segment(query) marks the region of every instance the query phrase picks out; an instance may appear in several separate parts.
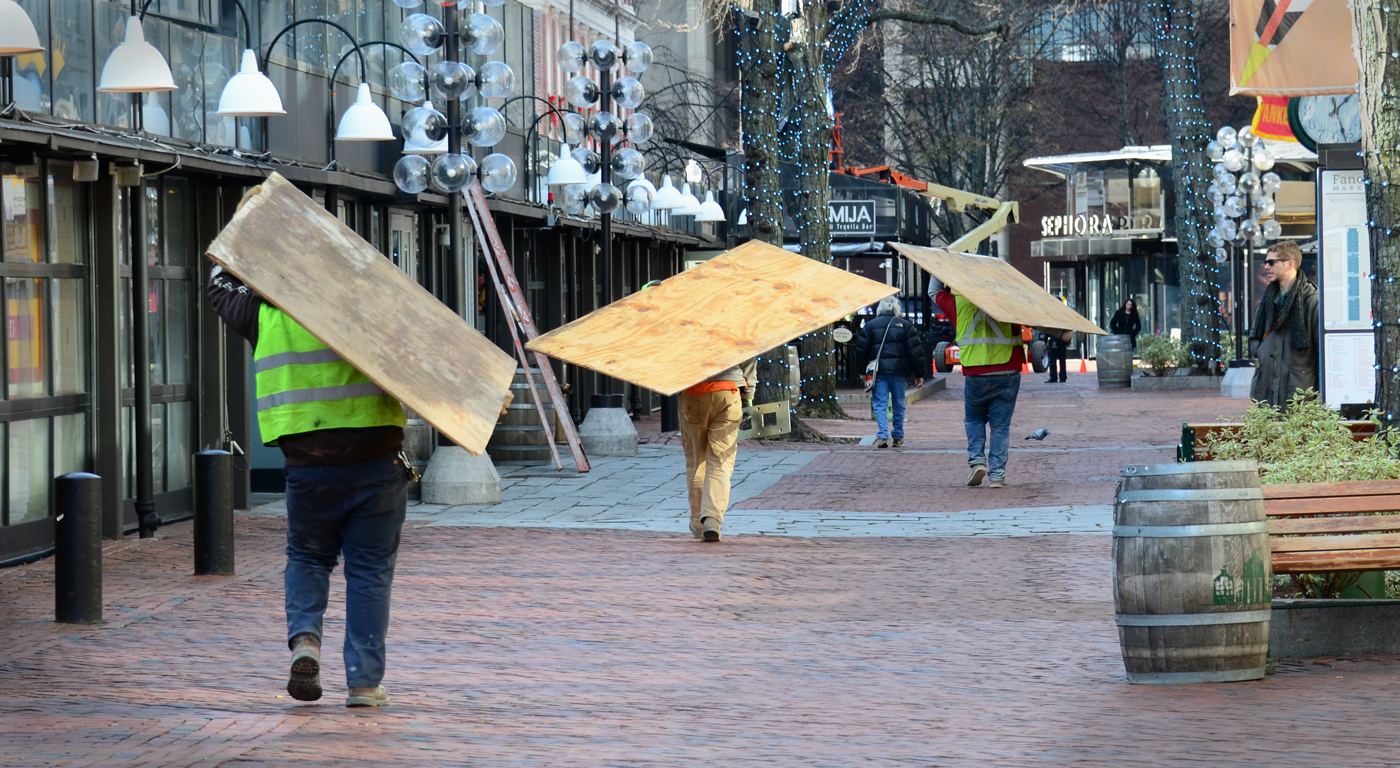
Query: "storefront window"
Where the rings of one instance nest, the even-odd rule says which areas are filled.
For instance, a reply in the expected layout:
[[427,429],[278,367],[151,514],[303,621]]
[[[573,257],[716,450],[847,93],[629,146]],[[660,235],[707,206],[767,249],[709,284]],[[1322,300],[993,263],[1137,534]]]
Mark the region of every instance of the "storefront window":
[[[96,61],[105,63],[115,47],[123,41],[130,11],[126,6],[118,6],[99,1],[96,5],[95,21],[96,27]],[[97,121],[102,124],[123,128],[131,128],[131,97],[127,94],[100,92],[96,93]]]
[[46,352],[44,279],[9,278],[5,280],[7,344],[7,371],[8,397],[12,399],[47,396],[47,357]]
[[[204,33],[178,25],[170,25],[171,53],[170,65],[173,77],[178,89],[168,95],[171,122],[172,136],[194,142],[202,142],[204,138],[204,78],[202,70],[203,62]],[[167,0],[167,4],[175,4]]]
[[[13,82],[15,105],[23,110],[39,113],[49,113],[51,98],[48,59],[49,53],[45,51],[15,57],[13,67],[14,77]],[[19,4],[33,23],[39,40],[43,41],[48,37],[49,17],[47,0],[19,0]]]
[[87,390],[87,358],[88,354],[85,281],[80,279],[52,279],[52,317],[54,346],[53,365],[53,395],[61,395],[82,393]]
[[1105,203],[1103,213],[1109,217],[1114,228],[1119,229],[1129,228],[1130,204],[1130,195],[1129,172],[1127,168],[1107,168],[1104,172]]
[[1133,229],[1161,229],[1163,214],[1162,186],[1161,179],[1156,170],[1151,168],[1139,168],[1133,178],[1132,205]]
[[89,122],[94,121],[93,8],[91,0],[51,0],[53,24],[50,52],[62,52],[62,63],[53,65],[53,116],[67,120]]
[[47,181],[49,200],[48,211],[50,239],[49,244],[49,262],[57,264],[84,264],[86,259],[87,208],[81,191],[72,179],[72,164],[51,161]]
[[54,477],[73,472],[86,471],[88,450],[87,417],[83,412],[54,417],[54,436],[55,444],[54,457],[55,465],[53,469]]
[[49,514],[48,494],[51,480],[49,418],[8,423],[8,470],[7,474],[8,494],[8,516],[10,525],[42,519]]
[[[233,146],[238,138],[238,121],[235,117],[217,116],[218,102],[225,85],[236,69],[234,42],[230,39],[207,34],[204,41],[203,64],[203,81],[205,121],[205,142],[222,146]],[[252,148],[241,143],[242,148]]]
[[3,197],[4,239],[4,260],[11,262],[38,262],[42,260],[42,251],[40,247],[42,231],[42,191],[36,174],[31,178],[25,175],[5,174],[0,179],[0,193]]

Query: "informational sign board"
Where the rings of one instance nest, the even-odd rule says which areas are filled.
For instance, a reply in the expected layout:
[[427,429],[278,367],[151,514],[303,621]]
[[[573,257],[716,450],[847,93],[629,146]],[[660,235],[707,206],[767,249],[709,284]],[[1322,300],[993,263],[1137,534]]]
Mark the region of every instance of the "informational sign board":
[[1375,387],[1374,354],[1374,337],[1372,333],[1330,333],[1324,335],[1325,358],[1328,362],[1322,384],[1329,404],[1369,403],[1373,400]]
[[1374,338],[1371,309],[1371,260],[1363,170],[1319,169],[1318,174],[1318,269],[1322,340],[1319,383],[1323,402],[1334,407],[1373,402],[1375,381]]
[[1343,171],[1324,170],[1320,172],[1319,189],[1323,214],[1322,220],[1319,269],[1323,286],[1322,310],[1324,331],[1358,330],[1370,331],[1372,327],[1370,274],[1371,270],[1370,247],[1366,225],[1367,215],[1363,170]]
[[876,235],[876,203],[872,200],[831,200],[829,204],[830,231],[833,236],[858,235]]

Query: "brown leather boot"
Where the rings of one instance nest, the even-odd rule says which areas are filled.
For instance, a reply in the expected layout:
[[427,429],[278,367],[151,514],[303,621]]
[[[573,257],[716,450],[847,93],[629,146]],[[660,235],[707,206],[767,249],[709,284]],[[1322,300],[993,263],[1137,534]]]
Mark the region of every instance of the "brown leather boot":
[[705,517],[702,521],[702,541],[707,542],[717,542],[721,539],[720,523],[714,517]]
[[301,701],[316,701],[322,697],[322,689],[319,674],[321,639],[312,633],[301,633],[292,640],[292,662],[287,691],[295,699]]

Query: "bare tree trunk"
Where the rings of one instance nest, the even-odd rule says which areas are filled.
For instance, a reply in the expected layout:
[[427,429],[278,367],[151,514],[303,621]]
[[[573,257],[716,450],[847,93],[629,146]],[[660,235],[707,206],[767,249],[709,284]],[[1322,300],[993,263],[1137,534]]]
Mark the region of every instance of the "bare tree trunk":
[[[741,114],[744,149],[744,194],[750,237],[779,247],[783,246],[783,217],[779,168],[777,115],[778,65],[773,24],[777,10],[776,0],[750,0],[739,19],[740,35]],[[776,402],[787,399],[788,368],[784,347],[779,347],[759,355],[757,375],[759,380],[755,400],[760,403]]]
[[[1354,2],[1352,6],[1356,37],[1356,54],[1359,66],[1359,91],[1368,209],[1370,230],[1373,317],[1378,326],[1375,335],[1375,355],[1377,364],[1375,403],[1386,428],[1393,429],[1400,418],[1400,361],[1396,356],[1400,344],[1400,286],[1391,281],[1400,272],[1400,189],[1394,171],[1400,148],[1400,110],[1396,106],[1394,88],[1400,81],[1400,49],[1395,42],[1400,31],[1394,13],[1373,2]],[[1386,92],[1387,81],[1393,90]]]
[[1172,148],[1175,192],[1175,226],[1178,246],[1178,262],[1182,292],[1180,308],[1194,367],[1202,371],[1214,369],[1220,357],[1218,297],[1215,262],[1205,238],[1212,224],[1212,208],[1207,193],[1211,180],[1211,167],[1204,148],[1210,139],[1199,84],[1199,69],[1195,53],[1195,34],[1192,0],[1160,0],[1152,5],[1157,37],[1159,59],[1164,78],[1164,109]]
[[[799,82],[794,84],[802,104],[799,135],[798,164],[799,190],[795,215],[799,233],[801,252],[807,257],[825,264],[832,263],[829,211],[830,187],[829,153],[832,146],[832,124],[826,101],[828,79],[822,53],[829,19],[828,8],[824,2],[811,2],[804,5],[804,18],[808,39],[799,46],[791,46],[792,70],[801,73]],[[797,413],[806,418],[849,418],[837,400],[834,346],[830,325],[803,336],[799,343],[802,399]]]

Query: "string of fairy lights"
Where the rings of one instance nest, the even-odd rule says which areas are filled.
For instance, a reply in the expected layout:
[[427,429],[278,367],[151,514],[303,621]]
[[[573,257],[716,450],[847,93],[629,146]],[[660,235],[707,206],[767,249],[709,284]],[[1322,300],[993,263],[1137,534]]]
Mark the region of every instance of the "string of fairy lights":
[[[796,172],[796,192],[791,209],[794,221],[800,232],[828,216],[827,201],[822,195],[804,195],[799,191],[816,188],[812,176],[820,170],[801,161],[809,151],[826,163],[829,142],[827,105],[805,103],[813,92],[811,79],[818,76],[811,68],[820,67],[822,83],[828,83],[836,65],[853,46],[862,29],[868,24],[871,0],[857,0],[834,17],[818,47],[810,38],[799,56],[782,55],[792,40],[792,20],[798,13],[795,5],[792,13],[731,7],[742,23],[734,24],[740,72],[756,72],[769,56],[774,59],[776,91],[751,86],[757,93],[743,88],[740,100],[741,125],[750,125],[761,109],[774,108],[778,131],[772,135],[763,132],[745,133],[745,143],[758,149],[756,155],[770,162],[791,164]],[[800,372],[819,360],[823,378],[834,377],[835,347],[829,344],[826,350],[796,357],[799,374],[799,403],[820,407],[824,402],[837,403],[834,386],[822,387],[833,394],[816,396],[800,392],[805,381]],[[741,198],[751,229],[765,211],[785,211],[781,189],[751,188],[746,180],[741,186]],[[774,40],[772,47],[762,51],[757,43],[760,30],[771,30]],[[795,339],[798,350],[805,349],[814,332]],[[760,381],[761,386],[784,388],[786,382]],[[814,48],[818,51],[815,62],[808,57]],[[816,138],[822,146],[812,146],[808,138]],[[826,99],[827,89],[822,87],[820,99]],[[782,221],[772,223],[781,232]],[[825,235],[829,249],[830,234]]]
[[1167,62],[1163,64],[1165,88],[1184,92],[1178,99],[1170,99],[1167,120],[1175,139],[1173,148],[1175,172],[1184,178],[1185,200],[1178,199],[1178,225],[1186,230],[1177,232],[1178,262],[1184,271],[1182,283],[1188,294],[1189,317],[1183,318],[1193,363],[1198,367],[1214,366],[1221,357],[1219,330],[1223,320],[1218,310],[1220,275],[1214,256],[1203,247],[1213,218],[1214,204],[1207,192],[1214,171],[1204,151],[1211,133],[1201,96],[1199,70],[1194,52],[1195,15],[1189,6],[1183,9],[1184,23],[1173,23],[1173,10],[1169,2],[1161,1],[1159,15],[1166,23],[1156,25],[1157,51]]

